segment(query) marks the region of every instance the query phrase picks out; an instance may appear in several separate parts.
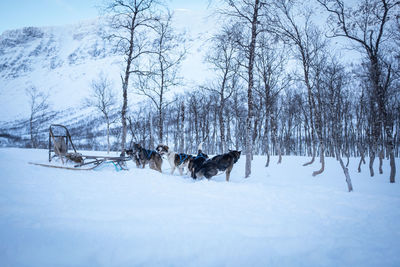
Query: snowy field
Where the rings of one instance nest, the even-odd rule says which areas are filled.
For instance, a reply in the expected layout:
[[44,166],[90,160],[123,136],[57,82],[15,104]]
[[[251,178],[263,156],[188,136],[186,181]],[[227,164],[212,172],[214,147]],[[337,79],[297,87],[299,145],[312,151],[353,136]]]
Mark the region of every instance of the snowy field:
[[164,161],[162,175],[150,169],[137,169],[133,163],[129,163],[130,170],[117,172],[112,165],[90,171],[72,171],[28,165],[29,161],[46,162],[47,150],[0,149],[0,266],[400,266],[400,198],[399,175],[396,184],[389,184],[387,160],[385,164],[385,174],[370,178],[365,164],[361,175],[356,172],[356,159],[349,166],[355,192],[348,193],[343,173],[336,161],[328,157],[325,174],[312,178],[311,173],[320,166],[302,167],[307,158],[301,157],[284,157],[281,165],[277,165],[273,156],[270,168],[264,168],[265,157],[254,157],[253,172],[249,179],[244,179],[244,156],[234,167],[230,182],[226,183],[223,175],[207,180],[194,181],[187,176],[169,175],[169,164]]

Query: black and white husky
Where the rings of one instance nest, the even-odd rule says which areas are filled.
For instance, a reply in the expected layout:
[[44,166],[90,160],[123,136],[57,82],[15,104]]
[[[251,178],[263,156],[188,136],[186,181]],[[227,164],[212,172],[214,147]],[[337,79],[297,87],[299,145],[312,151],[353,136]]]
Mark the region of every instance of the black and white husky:
[[230,177],[230,174],[234,164],[240,159],[241,151],[230,150],[229,153],[221,154],[223,155],[218,155],[209,160],[205,161],[195,172],[195,176],[199,178],[203,177],[203,176],[209,179],[213,176],[217,175],[219,171],[225,171],[226,175],[226,181],[229,181]]
[[163,156],[165,155],[171,167],[171,173],[172,175],[177,167],[181,176],[182,175],[185,168],[187,169],[189,163],[192,158],[192,155],[187,154],[183,153],[177,153],[173,151],[166,145],[161,144],[157,146],[156,150],[159,154]]
[[199,144],[198,148],[198,152],[197,156],[193,157],[189,162],[188,168],[191,173],[191,177],[194,179],[198,178],[197,177],[196,173],[197,173],[203,164],[208,158],[208,155],[204,153],[203,154],[202,147],[203,142]]

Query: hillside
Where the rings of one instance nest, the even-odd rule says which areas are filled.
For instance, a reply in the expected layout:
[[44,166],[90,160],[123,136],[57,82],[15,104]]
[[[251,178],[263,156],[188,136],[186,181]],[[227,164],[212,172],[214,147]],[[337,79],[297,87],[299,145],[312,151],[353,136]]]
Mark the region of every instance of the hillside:
[[79,107],[83,98],[88,95],[90,83],[101,71],[106,71],[114,80],[118,75],[122,57],[114,53],[112,48],[102,38],[104,33],[100,30],[104,27],[100,21],[91,21],[63,27],[36,28],[32,27],[4,32],[0,37],[0,83],[2,84],[0,93],[2,96],[0,102],[0,121],[8,121],[15,118],[27,117],[29,113],[28,99],[25,93],[25,89],[30,86],[35,86],[42,92],[50,94],[49,101],[52,105],[54,110],[59,111],[73,107]]
[[[0,35],[0,122],[10,121],[25,118],[29,115],[28,98],[25,91],[28,86],[35,86],[42,92],[50,94],[49,100],[54,111],[60,111],[71,108],[81,109],[83,98],[89,95],[91,81],[103,73],[112,81],[115,94],[119,97],[121,83],[120,76],[123,66],[123,56],[115,51],[115,47],[103,38],[110,32],[105,18],[85,21],[70,25],[49,27],[28,27],[20,29],[6,31]],[[205,49],[204,44],[210,33],[212,22],[209,18],[205,18],[205,13],[200,11],[178,10],[174,13],[174,26],[177,31],[187,33],[188,45],[188,55],[182,65],[181,74],[186,84],[192,85],[197,81],[204,80],[204,75],[198,75],[207,72],[202,64]],[[143,99],[131,91],[132,104]],[[190,24],[185,23],[188,19],[192,20]],[[175,88],[179,91],[183,88]]]
[[[20,29],[5,31],[0,37],[0,146],[15,146],[24,147],[29,146],[29,99],[26,93],[26,89],[33,86],[49,97],[50,109],[39,130],[39,139],[41,143],[41,147],[45,146],[47,138],[47,129],[51,123],[66,124],[74,137],[75,142],[82,148],[96,148],[104,149],[105,133],[102,118],[98,111],[84,107],[84,100],[91,92],[90,83],[102,73],[112,82],[112,90],[119,103],[121,98],[120,88],[121,84],[120,78],[123,68],[123,56],[117,53],[112,44],[103,38],[110,32],[105,17],[69,25],[49,27],[28,27]],[[202,63],[205,50],[204,43],[210,34],[210,27],[205,27],[205,15],[202,11],[177,10],[174,15],[174,26],[178,32],[187,32],[188,46],[188,55],[184,61],[181,70],[184,84],[172,90],[170,95],[183,90],[192,89],[197,82],[204,80],[207,75],[198,75],[206,72]],[[144,100],[144,96],[136,95],[132,87],[129,92],[129,104],[133,107]],[[191,20],[190,24],[185,23],[189,16]],[[114,123],[113,128],[120,127]],[[114,136],[118,137],[117,131]]]

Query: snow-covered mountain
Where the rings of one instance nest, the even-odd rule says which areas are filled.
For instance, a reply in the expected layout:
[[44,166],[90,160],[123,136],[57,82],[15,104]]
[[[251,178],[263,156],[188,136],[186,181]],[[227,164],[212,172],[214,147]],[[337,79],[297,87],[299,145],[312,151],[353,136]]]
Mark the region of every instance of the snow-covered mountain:
[[[8,121],[27,117],[29,113],[28,97],[25,92],[26,88],[34,85],[39,91],[49,94],[49,101],[52,105],[53,110],[58,111],[70,108],[81,108],[83,99],[89,94],[91,81],[103,72],[112,80],[115,93],[119,96],[120,84],[120,75],[123,68],[123,56],[117,53],[112,45],[103,38],[108,30],[105,18],[98,19],[80,22],[76,24],[53,27],[28,27],[21,29],[5,31],[0,37],[0,121]],[[204,42],[208,37],[210,19],[205,17],[205,13],[187,10],[177,10],[175,14],[174,24],[178,31],[187,31],[189,38],[197,41],[191,43],[189,54],[182,67],[182,73],[185,81],[189,81],[202,79],[205,75],[198,75],[205,71],[202,63],[204,52]],[[191,24],[187,23],[189,17]],[[131,98],[138,100],[137,96]],[[204,22],[208,19],[208,24]]]
[[[0,36],[0,146],[26,146],[29,142],[29,120],[30,110],[29,99],[25,89],[33,86],[43,93],[49,96],[50,111],[39,132],[40,140],[46,140],[49,123],[66,124],[81,147],[86,147],[87,140],[97,137],[99,144],[104,140],[104,126],[99,112],[83,107],[84,100],[91,92],[91,82],[103,72],[112,83],[112,88],[117,99],[122,97],[120,76],[123,71],[124,63],[124,56],[116,52],[114,46],[104,38],[110,31],[105,18],[99,18],[70,25],[47,27],[28,27],[20,29],[5,31]],[[207,41],[215,28],[211,17],[207,16],[204,11],[176,10],[174,16],[173,25],[177,32],[185,31],[189,40],[188,47],[188,53],[181,67],[181,75],[186,85],[175,88],[172,93],[194,88],[208,77],[207,68],[203,63],[204,54],[207,48]],[[145,97],[137,95],[134,91],[130,89],[129,104],[133,110],[137,102],[142,102]]]
[[80,106],[82,98],[88,95],[91,81],[102,71],[107,73],[114,80],[118,78],[121,65],[122,56],[115,53],[113,49],[102,37],[106,28],[102,20],[95,20],[62,27],[53,27],[39,28],[31,27],[15,30],[6,31],[0,37],[0,92],[1,96],[0,105],[0,120],[4,121],[17,117],[26,117],[28,113],[27,97],[25,93],[26,88],[33,86],[37,87],[39,91],[50,94],[49,102],[54,105],[52,109],[59,110]]

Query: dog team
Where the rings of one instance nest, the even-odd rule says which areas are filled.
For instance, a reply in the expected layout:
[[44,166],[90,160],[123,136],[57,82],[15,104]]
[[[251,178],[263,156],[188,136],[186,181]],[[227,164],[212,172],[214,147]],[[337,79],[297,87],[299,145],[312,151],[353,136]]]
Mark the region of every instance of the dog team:
[[181,176],[185,169],[190,173],[193,179],[205,177],[209,179],[213,176],[217,175],[219,171],[226,173],[226,181],[229,181],[231,171],[235,163],[239,160],[242,151],[231,150],[227,153],[215,156],[210,159],[207,154],[203,153],[202,148],[202,144],[201,142],[198,148],[198,152],[196,156],[188,154],[174,152],[166,145],[159,144],[155,150],[149,150],[144,148],[139,144],[135,143],[130,150],[124,150],[128,156],[135,162],[137,167],[144,168],[147,163],[151,169],[153,169],[162,172],[161,165],[162,167],[162,157],[166,157],[171,167],[171,173],[172,175],[177,167]]

